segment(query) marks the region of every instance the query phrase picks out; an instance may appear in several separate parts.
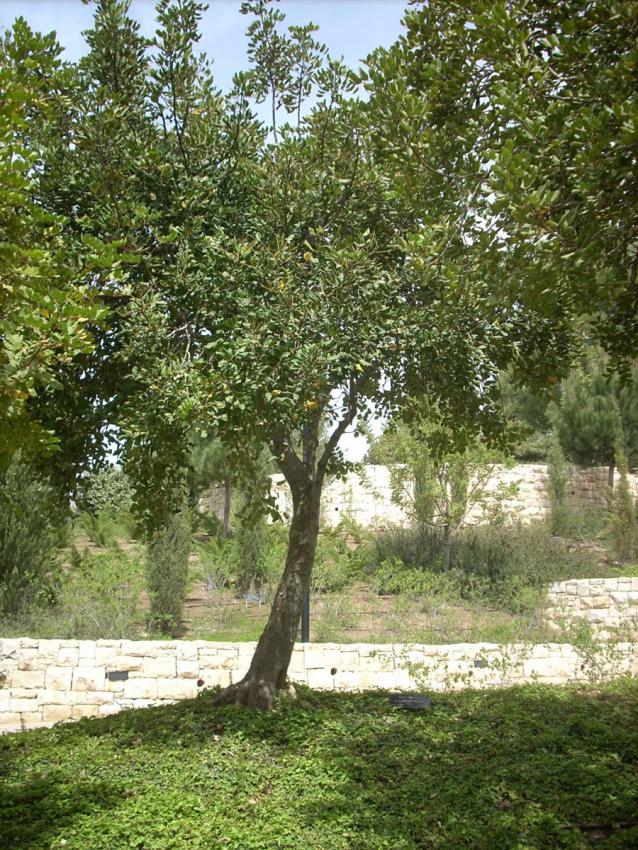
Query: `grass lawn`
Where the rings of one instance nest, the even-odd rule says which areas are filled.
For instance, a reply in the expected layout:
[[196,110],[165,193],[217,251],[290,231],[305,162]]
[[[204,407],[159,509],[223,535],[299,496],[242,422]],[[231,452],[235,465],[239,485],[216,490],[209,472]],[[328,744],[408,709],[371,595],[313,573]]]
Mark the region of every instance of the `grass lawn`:
[[384,693],[342,695],[301,690],[297,701],[283,700],[279,711],[267,715],[234,708],[212,709],[207,695],[169,707],[143,709],[51,729],[9,735],[0,739],[0,846],[5,850],[35,850],[65,847],[69,850],[188,850],[302,848],[310,850],[409,850],[428,848],[504,850],[543,848],[638,848],[638,681],[626,679],[604,686],[554,688],[538,686],[434,696],[432,710],[418,715],[391,708]]

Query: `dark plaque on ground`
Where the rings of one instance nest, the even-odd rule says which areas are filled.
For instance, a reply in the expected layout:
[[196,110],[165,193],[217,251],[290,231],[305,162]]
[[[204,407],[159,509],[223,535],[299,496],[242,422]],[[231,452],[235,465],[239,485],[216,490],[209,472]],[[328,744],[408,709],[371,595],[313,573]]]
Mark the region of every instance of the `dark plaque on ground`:
[[431,708],[431,703],[428,696],[421,694],[413,694],[391,693],[389,699],[390,704],[398,708],[411,711],[423,711]]

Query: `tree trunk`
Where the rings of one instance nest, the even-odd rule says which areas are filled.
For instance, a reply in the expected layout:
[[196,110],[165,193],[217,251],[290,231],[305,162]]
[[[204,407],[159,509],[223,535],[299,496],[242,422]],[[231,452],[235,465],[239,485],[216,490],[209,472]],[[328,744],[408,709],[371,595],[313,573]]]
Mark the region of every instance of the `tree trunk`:
[[258,643],[248,672],[241,681],[227,688],[215,698],[214,704],[234,704],[265,709],[272,709],[277,691],[286,686],[288,668],[300,621],[304,597],[309,588],[314,561],[319,527],[321,484],[315,480],[310,480],[292,487],[293,510],[285,568],[271,610],[268,621]]
[[224,539],[230,536],[230,519],[232,495],[232,484],[230,478],[226,477],[224,481],[224,498],[223,521],[223,529],[222,531]]

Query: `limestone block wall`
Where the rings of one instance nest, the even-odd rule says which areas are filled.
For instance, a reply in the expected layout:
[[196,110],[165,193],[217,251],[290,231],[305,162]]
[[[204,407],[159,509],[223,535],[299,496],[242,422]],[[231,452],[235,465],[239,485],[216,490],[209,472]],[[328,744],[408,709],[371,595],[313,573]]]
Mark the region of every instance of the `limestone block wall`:
[[[20,638],[0,640],[0,733],[49,725],[62,721],[110,715],[127,708],[138,708],[195,696],[201,688],[228,684],[241,678],[247,669],[256,643],[215,643],[203,641],[47,640]],[[339,690],[382,689],[410,690],[421,688],[433,691],[471,687],[482,688],[534,681],[559,684],[571,681],[638,673],[638,644],[618,643],[598,657],[567,644],[522,645],[503,646],[483,643],[446,645],[298,644],[294,650],[289,671],[291,679],[314,688]]]
[[[325,526],[336,527],[342,519],[349,518],[364,527],[379,529],[391,526],[407,526],[409,522],[404,510],[395,504],[392,498],[391,475],[389,468],[381,465],[364,465],[359,472],[349,473],[345,480],[330,481],[326,486],[322,498],[322,518]],[[486,486],[486,492],[496,492],[500,486],[514,485],[516,493],[502,502],[502,508],[511,517],[527,522],[544,517],[549,512],[550,504],[547,489],[547,466],[543,464],[518,464],[511,468],[498,467]],[[607,504],[607,468],[588,468],[570,467],[570,493],[572,505],[576,508],[605,508]],[[278,509],[283,516],[291,516],[291,497],[283,475],[273,475],[272,490]],[[481,522],[483,512],[478,504],[470,513],[466,521],[470,523]],[[638,498],[638,476],[631,474],[628,479],[634,498]],[[621,479],[616,472],[615,484]]]
[[546,617],[550,625],[558,628],[575,625],[579,620],[587,622],[595,635],[605,639],[624,631],[628,637],[638,641],[638,578],[620,577],[618,578],[599,578],[572,580],[552,584],[549,589]]

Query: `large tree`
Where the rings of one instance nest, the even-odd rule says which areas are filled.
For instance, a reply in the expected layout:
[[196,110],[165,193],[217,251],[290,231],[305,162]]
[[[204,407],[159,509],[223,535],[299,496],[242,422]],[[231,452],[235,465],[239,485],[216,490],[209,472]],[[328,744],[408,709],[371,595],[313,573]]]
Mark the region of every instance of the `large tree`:
[[34,35],[22,20],[17,20],[13,35],[7,35],[0,42],[0,237],[2,244],[0,251],[0,472],[19,448],[25,456],[49,454],[58,448],[59,437],[54,426],[34,410],[34,400],[41,398],[56,379],[56,371],[75,363],[93,347],[93,338],[87,326],[105,316],[94,298],[97,259],[104,260],[102,246],[66,242],[63,217],[49,213],[39,201],[37,175],[42,167],[47,145],[32,127],[51,122],[64,92],[65,77],[54,38]]
[[[217,93],[207,64],[195,54],[202,5],[194,0],[159,1],[157,34],[151,46],[142,41],[123,0],[98,0],[88,56],[80,63],[73,144],[61,142],[57,156],[42,178],[42,190],[53,209],[67,208],[69,231],[118,240],[129,264],[128,287],[112,301],[112,330],[100,336],[95,361],[76,378],[98,387],[99,409],[120,428],[124,461],[136,477],[140,504],[150,524],[166,515],[187,461],[192,428],[221,437],[235,468],[249,470],[266,444],[291,488],[293,508],[286,561],[267,624],[246,677],[221,695],[220,700],[269,707],[285,680],[316,552],[321,491],[328,472],[341,469],[340,438],[375,408],[396,415],[413,401],[427,396],[460,445],[478,430],[487,440],[498,432],[497,373],[510,362],[527,375],[555,375],[569,346],[570,310],[525,297],[525,285],[502,272],[508,266],[480,215],[489,198],[488,173],[475,147],[457,139],[471,124],[474,97],[460,93],[454,110],[428,108],[432,92],[440,94],[442,83],[433,67],[414,92],[392,81],[401,68],[393,54],[378,58],[371,102],[357,100],[351,74],[312,39],[312,28],[287,32],[268,2],[244,3],[242,9],[254,19],[249,31],[253,71],[237,76],[234,91],[226,98]],[[425,150],[395,138],[398,107],[419,124],[429,141]],[[270,99],[276,115],[271,128],[259,126],[248,105],[251,96]],[[275,129],[279,106],[294,118]],[[315,105],[303,116],[302,101],[311,94]]]
[[[638,69],[636,65],[637,15],[634,0],[566,0],[557,4],[540,0],[475,0],[471,3],[415,0],[406,16],[406,33],[390,51],[377,51],[369,65],[369,87],[378,107],[380,141],[405,190],[416,193],[438,175],[441,190],[451,197],[466,179],[475,195],[471,213],[481,217],[487,246],[499,248],[499,271],[520,299],[548,315],[574,310],[586,318],[606,349],[621,359],[635,356],[638,343],[638,131]],[[448,251],[444,233],[431,252],[434,259]],[[437,148],[457,166],[452,172],[440,167]],[[433,126],[448,131],[445,148]]]

